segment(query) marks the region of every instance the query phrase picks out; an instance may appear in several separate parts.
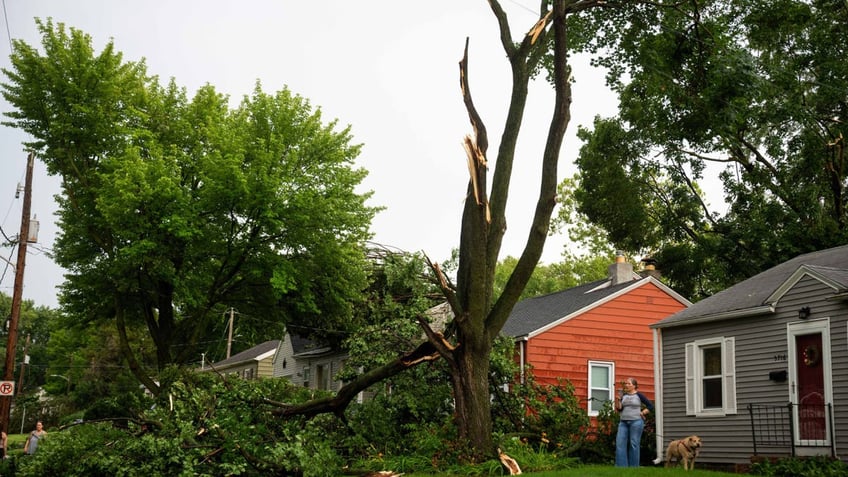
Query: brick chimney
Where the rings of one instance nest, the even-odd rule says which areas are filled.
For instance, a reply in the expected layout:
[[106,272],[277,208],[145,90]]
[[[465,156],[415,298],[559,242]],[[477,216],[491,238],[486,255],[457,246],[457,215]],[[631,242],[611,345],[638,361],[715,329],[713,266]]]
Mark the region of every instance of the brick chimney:
[[617,250],[616,255],[615,262],[608,267],[608,275],[611,280],[611,286],[613,286],[633,280],[633,266],[625,260],[624,252]]

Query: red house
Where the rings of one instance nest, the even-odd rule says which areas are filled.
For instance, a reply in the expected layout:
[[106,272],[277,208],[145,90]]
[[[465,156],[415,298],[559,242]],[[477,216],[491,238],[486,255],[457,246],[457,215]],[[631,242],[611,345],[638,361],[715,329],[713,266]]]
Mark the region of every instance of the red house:
[[628,377],[636,378],[641,391],[654,401],[654,349],[653,334],[649,326],[689,306],[690,302],[659,281],[651,270],[644,272],[645,276],[635,273],[631,264],[620,254],[614,264],[610,265],[606,279],[543,296],[529,298],[517,303],[501,332],[515,339],[517,357],[522,367],[529,365],[538,384],[556,384],[558,379],[570,380],[578,397],[586,397],[588,415],[594,416],[621,386],[621,382]]

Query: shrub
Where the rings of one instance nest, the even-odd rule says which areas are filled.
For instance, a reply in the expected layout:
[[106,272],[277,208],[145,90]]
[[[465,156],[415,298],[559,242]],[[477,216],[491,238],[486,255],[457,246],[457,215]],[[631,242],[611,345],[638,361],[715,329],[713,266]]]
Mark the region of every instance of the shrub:
[[274,417],[264,399],[293,403],[302,402],[312,395],[302,388],[295,387],[285,380],[243,381],[239,379],[223,379],[213,374],[171,371],[160,398],[153,407],[111,421],[96,423],[88,422],[50,433],[34,455],[20,459],[17,476],[65,475],[71,476],[106,475],[261,475],[295,473],[308,477],[327,477],[339,475],[343,461],[329,442],[338,420],[332,416],[320,416],[312,420]]
[[789,458],[780,459],[776,461],[764,460],[752,463],[750,473],[754,475],[760,475],[770,477],[835,477],[848,475],[848,465],[839,460],[824,456],[817,456],[819,457]]

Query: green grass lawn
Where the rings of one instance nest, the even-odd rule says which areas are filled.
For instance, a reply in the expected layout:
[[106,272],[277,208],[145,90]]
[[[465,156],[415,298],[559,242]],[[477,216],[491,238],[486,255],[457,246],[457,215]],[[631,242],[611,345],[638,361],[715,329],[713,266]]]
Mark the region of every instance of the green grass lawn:
[[9,434],[7,440],[7,450],[10,455],[19,454],[23,454],[23,449],[28,433],[26,434]]
[[[740,474],[702,470],[684,471],[682,467],[675,468],[651,467],[630,468],[626,469],[609,466],[592,465],[578,467],[573,469],[558,471],[527,473],[521,474],[536,477],[619,477],[623,476],[630,477],[651,477],[655,476],[670,477],[739,477]],[[432,477],[436,474],[404,474],[404,477]],[[446,473],[439,476],[446,477]]]

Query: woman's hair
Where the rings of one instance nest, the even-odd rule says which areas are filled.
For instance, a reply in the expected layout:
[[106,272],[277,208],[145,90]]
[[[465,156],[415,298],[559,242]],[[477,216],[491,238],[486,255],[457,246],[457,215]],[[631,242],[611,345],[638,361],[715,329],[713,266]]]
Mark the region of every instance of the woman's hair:
[[638,388],[638,384],[636,379],[631,377],[627,379],[633,384],[633,386]]

